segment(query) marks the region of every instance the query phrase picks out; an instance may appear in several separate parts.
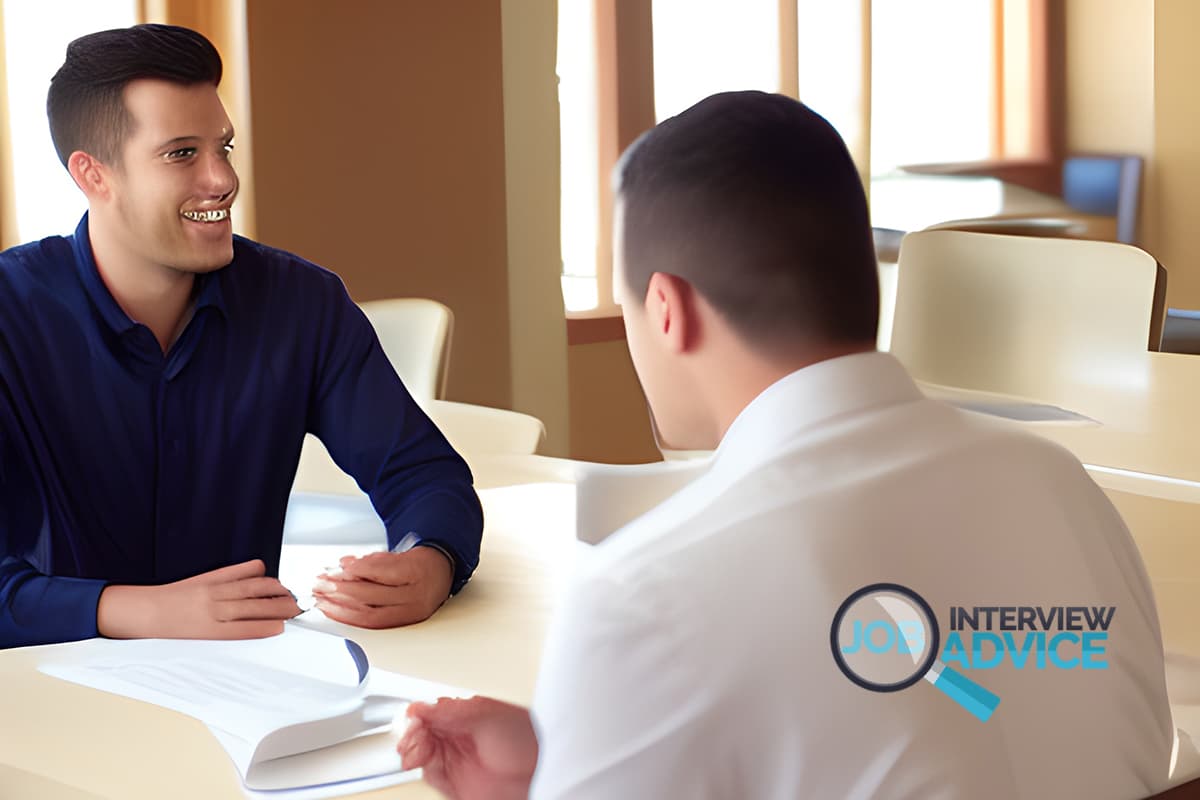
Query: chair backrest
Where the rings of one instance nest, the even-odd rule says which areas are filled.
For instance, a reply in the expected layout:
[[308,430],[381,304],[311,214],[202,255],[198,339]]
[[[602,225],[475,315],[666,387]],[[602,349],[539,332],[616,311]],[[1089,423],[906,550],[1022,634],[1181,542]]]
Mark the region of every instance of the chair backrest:
[[385,354],[411,394],[419,400],[444,398],[453,330],[453,314],[449,308],[435,300],[420,298],[394,298],[364,302],[360,306],[375,329]]
[[[545,435],[544,424],[538,419],[530,415],[508,410],[434,399],[420,401],[422,408],[459,454],[471,464],[477,457],[504,456],[523,456],[535,454]],[[292,491],[334,495],[362,496],[362,492],[357,483],[337,466],[320,440],[310,434],[305,436]]]
[[1072,208],[1091,214],[1117,217],[1116,241],[1132,244],[1138,241],[1138,220],[1144,159],[1140,156],[1121,154],[1079,154],[1065,159],[1063,163],[1063,197]]
[[545,435],[545,429],[542,421],[531,415],[509,410],[441,400],[434,400],[423,404],[423,408],[454,448],[468,460],[477,455],[525,455],[535,453]]
[[1133,247],[1116,243],[934,230],[908,234],[901,247],[890,348],[917,379],[936,384],[1037,398],[1046,387],[1067,382],[1104,383],[1119,377],[1127,364],[1143,358],[1162,312],[1158,283],[1166,276],[1153,257]]

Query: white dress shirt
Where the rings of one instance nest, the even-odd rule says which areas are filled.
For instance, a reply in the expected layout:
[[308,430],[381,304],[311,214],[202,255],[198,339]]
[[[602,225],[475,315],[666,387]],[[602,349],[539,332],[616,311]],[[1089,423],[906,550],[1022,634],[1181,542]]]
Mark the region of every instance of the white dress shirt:
[[[549,633],[533,709],[541,747],[533,798],[931,798],[1141,797],[1165,786],[1175,736],[1165,688],[1161,635],[1150,584],[1132,539],[1112,505],[1069,452],[1003,423],[926,400],[890,354],[865,353],[818,363],[777,381],[744,409],[725,435],[705,475],[588,551]],[[831,628],[836,610],[856,589],[878,582],[902,583],[928,600],[945,638],[950,606],[1115,606],[1105,648],[1108,669],[1015,668],[1011,663],[963,672],[1001,698],[993,717],[982,723],[924,679],[898,692],[872,692],[849,680],[832,658]]]

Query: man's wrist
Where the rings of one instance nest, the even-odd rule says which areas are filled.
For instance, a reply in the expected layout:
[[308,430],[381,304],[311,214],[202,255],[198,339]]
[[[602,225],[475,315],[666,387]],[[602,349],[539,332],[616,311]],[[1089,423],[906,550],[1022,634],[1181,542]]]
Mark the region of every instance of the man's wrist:
[[153,587],[141,586],[109,585],[102,590],[97,605],[96,619],[98,635],[110,638],[142,638],[155,635],[157,628],[157,605],[153,599]]
[[454,594],[459,587],[457,577],[458,568],[456,559],[450,550],[440,542],[423,539],[417,531],[409,531],[389,551],[393,553],[400,553],[407,552],[415,547],[425,547],[435,550],[443,555],[447,561],[450,569],[450,595]]
[[435,542],[425,541],[420,541],[415,546],[425,547],[433,549],[441,553],[447,560],[449,564],[452,576],[456,573],[456,562],[452,554],[446,548]]

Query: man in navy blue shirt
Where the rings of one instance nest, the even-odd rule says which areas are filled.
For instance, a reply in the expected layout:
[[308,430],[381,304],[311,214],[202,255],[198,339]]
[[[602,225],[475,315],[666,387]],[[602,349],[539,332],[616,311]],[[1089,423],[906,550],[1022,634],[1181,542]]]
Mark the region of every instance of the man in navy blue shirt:
[[0,253],[0,648],[94,637],[244,638],[271,635],[300,610],[276,578],[284,514],[304,435],[312,431],[368,494],[387,527],[390,552],[343,561],[341,573],[317,586],[318,604],[329,617],[365,627],[389,627],[424,620],[467,581],[478,561],[482,515],[467,466],[412,400],[381,350],[373,330],[336,276],[296,256],[232,235],[230,213],[239,183],[229,160],[234,132],[216,93],[222,62],[208,39],[181,27],[146,25],[88,35],[70,44],[65,62],[51,82],[47,107],[54,147],[90,205],[73,236],[49,238]]

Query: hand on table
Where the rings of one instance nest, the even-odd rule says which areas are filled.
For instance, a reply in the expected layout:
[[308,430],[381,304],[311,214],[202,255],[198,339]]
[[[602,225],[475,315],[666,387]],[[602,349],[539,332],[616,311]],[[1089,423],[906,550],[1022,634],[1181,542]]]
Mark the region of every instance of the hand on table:
[[484,697],[474,697],[469,699],[441,698],[436,704],[414,703],[408,707],[409,726],[397,747],[404,769],[423,768],[426,782],[453,800],[527,798],[537,760],[538,745],[528,709]]
[[402,553],[378,552],[359,558],[347,556],[340,559],[340,571],[319,576],[313,590],[315,605],[330,619],[364,628],[389,628],[420,622],[433,614],[449,596],[453,577],[453,569],[448,558],[433,547],[417,546]]
[[277,579],[265,576],[265,566],[261,560],[255,559],[204,573],[172,583],[156,586],[108,585],[101,593],[97,610],[97,625],[100,635],[115,638],[152,638],[248,639],[271,636],[283,632],[283,621],[299,614],[300,610],[293,596]]

